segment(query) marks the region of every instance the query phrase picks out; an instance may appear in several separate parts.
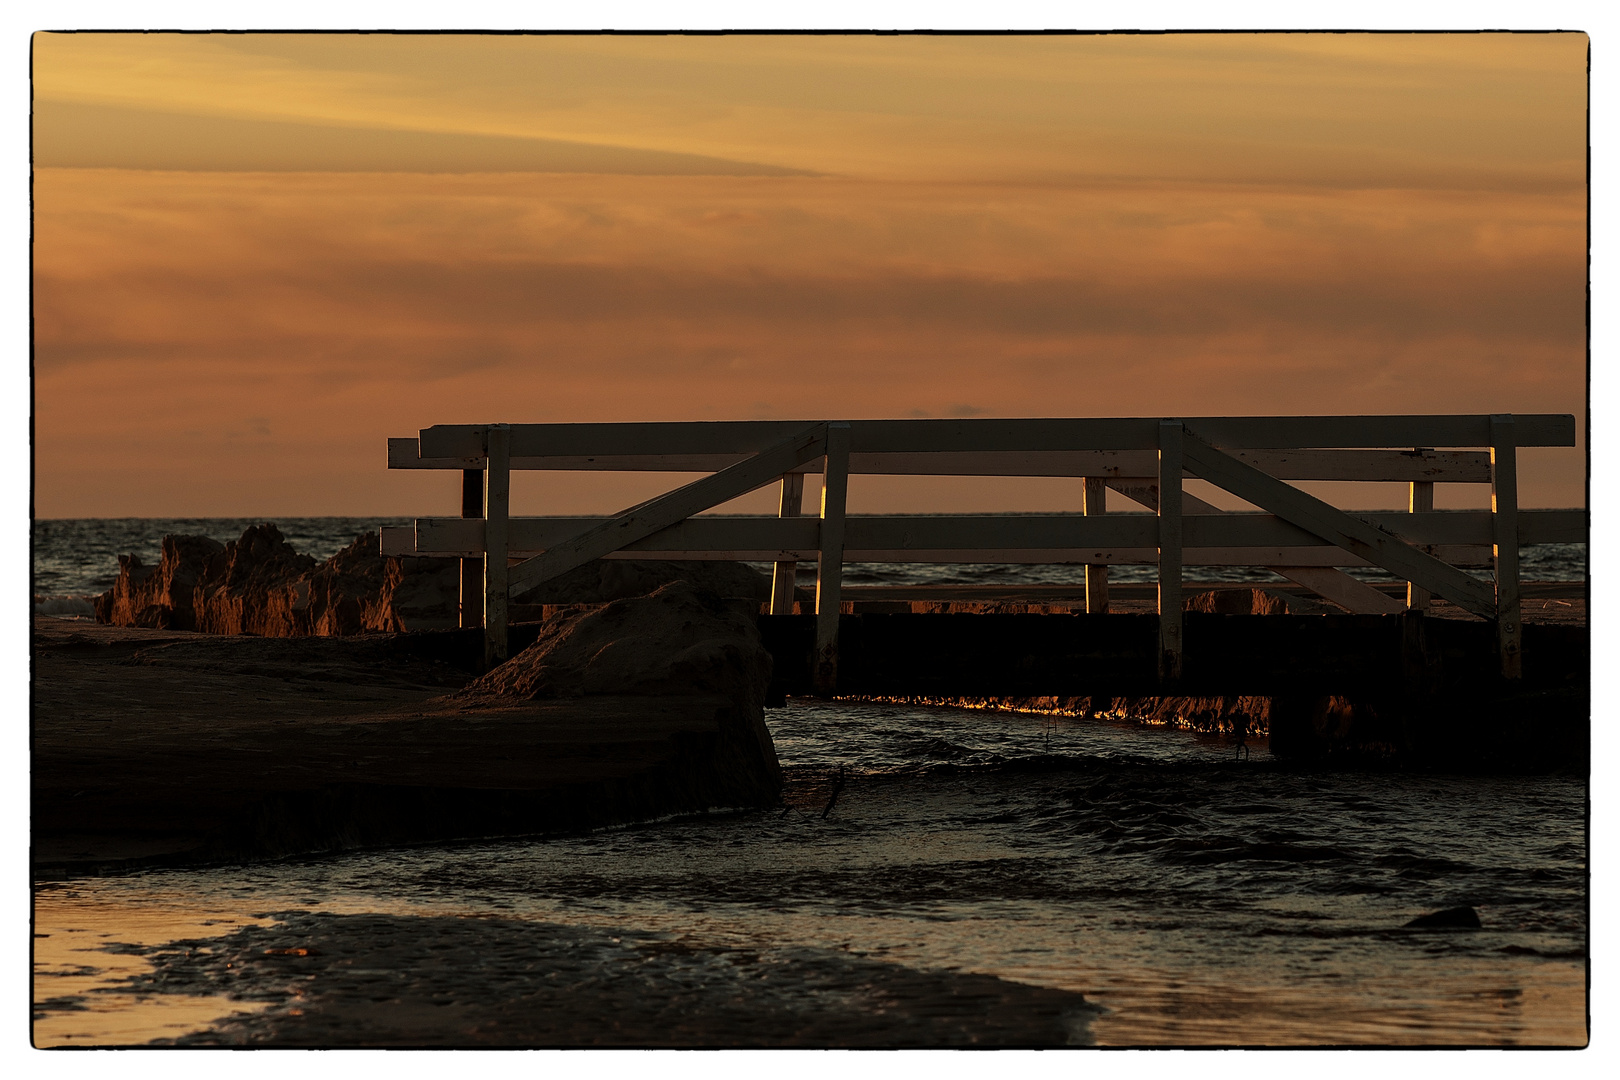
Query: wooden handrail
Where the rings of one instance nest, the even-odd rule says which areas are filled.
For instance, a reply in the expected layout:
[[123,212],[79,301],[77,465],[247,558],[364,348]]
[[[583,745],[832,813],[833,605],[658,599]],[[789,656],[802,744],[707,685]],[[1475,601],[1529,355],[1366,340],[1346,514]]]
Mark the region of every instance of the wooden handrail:
[[[1517,506],[1516,459],[1519,447],[1574,446],[1576,429],[1571,414],[1466,415],[798,421],[473,425],[438,425],[387,443],[389,469],[461,469],[465,496],[483,473],[484,518],[419,519],[413,530],[384,530],[384,553],[483,557],[485,648],[491,664],[505,656],[505,598],[595,558],[731,558],[774,562],[771,611],[791,610],[794,564],[813,558],[818,563],[815,683],[824,694],[836,689],[838,595],[845,561],[1074,562],[1087,564],[1088,610],[1105,610],[1107,565],[1156,562],[1160,569],[1160,677],[1172,686],[1181,667],[1180,579],[1185,565],[1266,565],[1357,611],[1388,612],[1395,604],[1333,569],[1377,564],[1410,580],[1407,609],[1422,611],[1431,591],[1496,622],[1504,677],[1519,676],[1518,547],[1586,538],[1585,511],[1521,511]],[[1087,513],[1061,515],[844,515],[844,494],[851,474],[1082,477]],[[712,474],[611,517],[523,519],[506,514],[505,494],[511,470],[698,472]],[[1411,513],[1348,513],[1287,484],[1299,480],[1409,483]],[[778,518],[694,516],[773,481],[782,484]],[[1492,484],[1492,511],[1432,511],[1434,483]],[[1270,513],[1224,513],[1182,491],[1188,476],[1210,481]],[[799,517],[804,475],[822,472],[821,515]],[[1106,513],[1102,504],[1107,486],[1151,507],[1153,514]],[[1458,568],[1493,567],[1495,588]],[[507,571],[508,554],[524,560]]]
[[[851,454],[1158,450],[1157,418],[1031,418],[950,420],[847,420],[851,430]],[[1485,414],[1435,415],[1200,417],[1178,419],[1202,438],[1224,449],[1490,447],[1492,416]],[[512,458],[690,455],[753,455],[813,425],[835,422],[824,420],[562,424],[510,424]],[[435,425],[418,433],[421,458],[463,459],[481,455],[483,425]],[[1515,414],[1519,446],[1574,446],[1575,424],[1572,414]]]

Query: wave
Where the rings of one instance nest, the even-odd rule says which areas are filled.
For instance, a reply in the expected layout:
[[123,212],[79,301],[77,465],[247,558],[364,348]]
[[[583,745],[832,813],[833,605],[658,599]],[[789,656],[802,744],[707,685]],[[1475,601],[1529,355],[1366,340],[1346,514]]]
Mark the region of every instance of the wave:
[[94,619],[93,595],[52,595],[46,596],[34,595],[33,600],[33,614],[66,618]]

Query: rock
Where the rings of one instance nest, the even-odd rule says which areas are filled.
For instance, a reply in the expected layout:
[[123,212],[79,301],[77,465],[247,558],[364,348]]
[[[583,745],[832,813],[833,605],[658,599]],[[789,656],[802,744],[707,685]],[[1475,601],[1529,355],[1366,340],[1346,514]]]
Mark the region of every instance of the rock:
[[455,560],[382,557],[375,532],[365,534],[323,564],[291,548],[273,524],[248,527],[239,540],[224,544],[202,536],[165,536],[158,566],[148,568],[134,555],[120,556],[120,573],[112,589],[93,600],[96,621],[112,625],[273,637],[341,636],[370,631],[449,629],[459,624],[459,576]]
[[715,594],[678,580],[662,586],[649,596],[616,600],[593,610],[569,610],[548,621],[532,645],[461,690],[457,696],[470,701],[511,700],[598,695],[631,696],[723,696],[733,704],[722,724],[722,755],[731,757],[737,770],[759,777],[762,785],[753,801],[773,805],[781,784],[781,771],[762,712],[773,663],[753,621]]
[[612,559],[593,561],[513,597],[513,602],[521,604],[568,604],[601,603],[648,595],[663,585],[682,579],[695,588],[724,597],[769,600],[771,587],[771,577],[738,562],[708,561],[669,561]]
[[[294,550],[272,523],[250,526],[238,540],[223,544],[204,536],[165,536],[158,566],[145,566],[136,555],[120,556],[120,573],[112,589],[91,602],[96,621],[112,625],[274,637],[343,636],[371,631],[390,632],[453,629],[460,625],[458,560],[381,556],[376,532],[367,532],[323,564]],[[740,563],[597,560],[528,591],[515,605],[598,604],[645,595],[676,579],[724,598],[768,599],[770,578]]]
[[159,564],[154,567],[147,566],[134,554],[119,557],[119,574],[113,588],[95,599],[96,621],[113,625],[165,629],[196,630],[194,603],[199,585],[208,575],[211,566],[224,550],[224,546],[208,537],[174,535],[163,538]]
[[341,636],[368,631],[391,632],[456,628],[459,624],[459,574],[455,560],[380,556],[377,533],[367,531],[307,576],[291,583],[281,594],[288,624],[297,628],[287,635]]
[[194,603],[195,630],[219,634],[255,634],[261,636],[294,636],[271,611],[270,593],[282,591],[292,580],[305,576],[318,565],[312,557],[297,553],[272,524],[249,526],[240,539],[226,544],[221,552],[211,560],[196,589]]
[[1431,929],[1456,928],[1477,929],[1483,926],[1476,910],[1471,906],[1462,906],[1438,911],[1417,917],[1404,924],[1404,928],[1420,928]]

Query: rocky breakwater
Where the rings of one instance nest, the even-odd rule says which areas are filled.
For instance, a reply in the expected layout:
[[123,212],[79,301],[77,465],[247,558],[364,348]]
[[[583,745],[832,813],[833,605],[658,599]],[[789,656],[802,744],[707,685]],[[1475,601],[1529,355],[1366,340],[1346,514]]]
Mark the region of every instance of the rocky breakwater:
[[223,544],[205,536],[170,535],[164,538],[158,565],[148,567],[135,555],[119,556],[119,574],[113,588],[93,601],[97,622],[118,626],[271,637],[340,636],[370,631],[392,632],[454,628],[459,622],[459,579],[455,560],[381,556],[376,532],[367,532],[323,563],[295,550],[272,523],[248,527],[240,539]]

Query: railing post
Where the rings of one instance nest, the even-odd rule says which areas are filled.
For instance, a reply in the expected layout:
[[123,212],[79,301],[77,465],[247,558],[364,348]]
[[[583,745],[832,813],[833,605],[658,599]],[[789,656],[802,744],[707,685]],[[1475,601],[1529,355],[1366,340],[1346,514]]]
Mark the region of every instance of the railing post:
[[[1409,500],[1409,512],[1414,514],[1434,510],[1434,483],[1429,481],[1414,481],[1410,483]],[[1426,613],[1429,607],[1430,595],[1429,591],[1414,583],[1408,581],[1407,600],[1407,610],[1421,614]],[[1419,453],[1426,452],[1427,448],[1417,447]]]
[[836,691],[838,660],[838,632],[851,430],[849,423],[829,423],[827,433],[819,537],[815,646],[813,673],[814,688],[818,695],[829,697]]
[[508,647],[507,623],[508,601],[508,546],[510,471],[510,434],[509,425],[491,425],[486,432],[487,465],[485,472],[484,505],[484,609],[485,639],[484,660],[486,669],[507,659]]
[[1494,575],[1496,580],[1497,624],[1501,671],[1504,678],[1517,679],[1522,677],[1522,636],[1518,544],[1516,465],[1516,437],[1512,414],[1498,414],[1490,416],[1491,442]]
[[[460,561],[460,583],[459,596],[460,626],[464,628],[481,627],[483,622],[482,559],[463,557]],[[484,471],[480,469],[462,470],[461,518],[466,519],[479,519],[483,517],[483,497]]]
[[[1085,611],[1090,614],[1105,614],[1108,609],[1108,568],[1106,564],[1087,564],[1085,568]],[[1099,477],[1087,477],[1083,479],[1082,499],[1082,514],[1087,517],[1106,514],[1106,479]]]
[[[797,563],[793,561],[779,561],[774,564],[769,614],[792,614],[793,610]],[[780,489],[779,516],[785,518],[801,516],[802,511],[802,498],[804,486],[804,473],[794,472],[782,475]]]
[[1158,592],[1159,640],[1158,676],[1164,684],[1173,684],[1181,678],[1183,658],[1182,533],[1183,424],[1178,420],[1161,420],[1159,424]]

